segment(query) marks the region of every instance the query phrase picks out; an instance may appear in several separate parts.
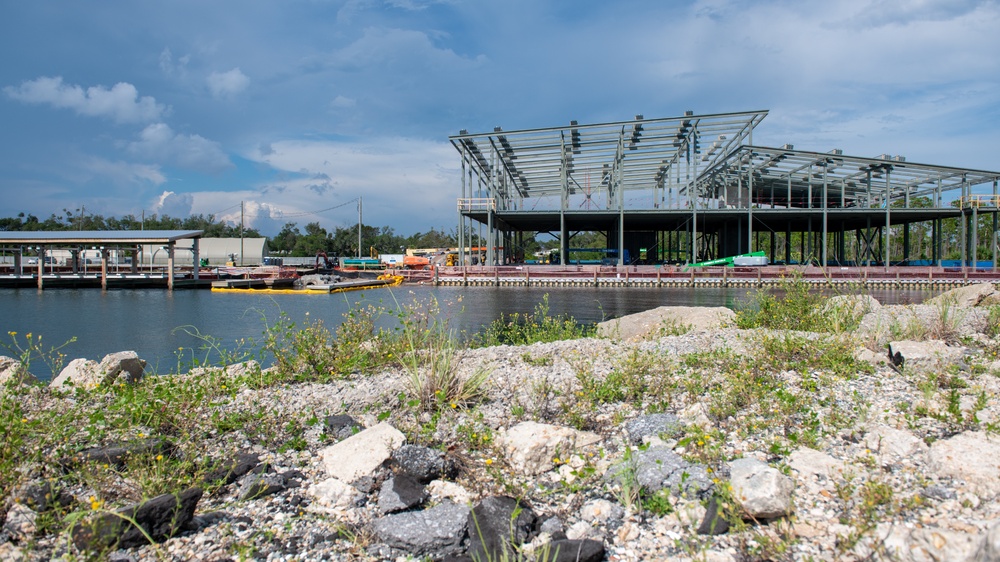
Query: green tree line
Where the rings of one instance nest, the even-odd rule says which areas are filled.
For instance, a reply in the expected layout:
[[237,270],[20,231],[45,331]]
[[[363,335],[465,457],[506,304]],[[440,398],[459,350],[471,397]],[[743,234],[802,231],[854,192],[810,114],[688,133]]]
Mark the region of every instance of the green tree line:
[[[231,225],[212,215],[192,215],[186,218],[180,218],[154,214],[140,218],[130,215],[119,217],[107,217],[97,214],[89,214],[63,209],[62,215],[53,213],[43,221],[31,214],[20,213],[14,217],[0,218],[0,231],[86,231],[109,230],[115,231],[140,230],[202,230],[205,237],[222,238],[233,238],[242,236],[240,227]],[[258,238],[262,235],[254,228],[243,228],[242,235],[249,238]]]

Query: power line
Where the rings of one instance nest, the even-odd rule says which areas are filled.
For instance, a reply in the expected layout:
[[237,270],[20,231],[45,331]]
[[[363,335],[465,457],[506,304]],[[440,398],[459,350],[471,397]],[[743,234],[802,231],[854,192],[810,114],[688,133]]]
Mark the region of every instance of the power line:
[[305,211],[294,213],[284,213],[280,216],[276,217],[270,214],[262,214],[259,212],[253,215],[245,215],[254,218],[266,217],[267,218],[278,218],[282,219],[287,218],[296,218],[304,216],[313,215],[333,210],[357,202],[359,198],[355,198],[349,201],[330,207],[314,211]]

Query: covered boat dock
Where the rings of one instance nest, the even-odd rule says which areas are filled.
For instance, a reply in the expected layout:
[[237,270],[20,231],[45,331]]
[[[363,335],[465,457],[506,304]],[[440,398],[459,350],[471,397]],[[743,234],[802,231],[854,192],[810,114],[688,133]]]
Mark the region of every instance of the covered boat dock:
[[[0,280],[6,280],[7,286],[22,286],[27,280],[42,290],[47,282],[52,286],[80,286],[99,281],[102,289],[108,289],[110,257],[114,254],[116,267],[126,266],[127,273],[118,275],[116,280],[126,285],[165,283],[169,291],[181,284],[177,276],[175,255],[178,250],[190,251],[192,274],[190,284],[197,285],[199,268],[199,241],[204,231],[149,230],[144,231],[21,231],[0,233],[0,254],[13,256],[12,263]],[[167,258],[165,271],[158,276],[140,273],[143,246],[165,250]],[[88,250],[99,254],[99,271],[90,274],[87,269],[88,258],[83,257]],[[178,241],[191,239],[191,248],[177,248]],[[67,256],[57,264],[56,252]]]

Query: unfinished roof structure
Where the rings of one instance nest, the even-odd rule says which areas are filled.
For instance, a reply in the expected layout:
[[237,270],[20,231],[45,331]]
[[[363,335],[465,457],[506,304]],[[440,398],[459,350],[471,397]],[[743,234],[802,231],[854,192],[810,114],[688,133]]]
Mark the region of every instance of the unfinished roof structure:
[[893,226],[906,237],[910,223],[931,221],[939,238],[940,220],[997,210],[997,184],[1000,173],[906,162],[904,158],[885,155],[872,158],[848,156],[838,149],[826,153],[795,150],[791,144],[775,148],[754,145],[753,132],[766,116],[767,111],[752,111],[649,119],[639,115],[628,121],[533,129],[479,133],[463,132],[449,139],[462,158],[462,187],[458,204],[460,237],[476,222],[486,227],[490,263],[518,259],[519,240],[527,233],[551,232],[561,240],[561,258],[565,262],[572,234],[584,231],[604,232],[622,264],[627,256],[645,256],[647,262],[687,262],[769,248],[771,262],[783,260],[775,255],[775,241],[784,235],[785,262],[790,260],[792,232],[806,246],[801,253],[821,263],[849,261],[887,262]]

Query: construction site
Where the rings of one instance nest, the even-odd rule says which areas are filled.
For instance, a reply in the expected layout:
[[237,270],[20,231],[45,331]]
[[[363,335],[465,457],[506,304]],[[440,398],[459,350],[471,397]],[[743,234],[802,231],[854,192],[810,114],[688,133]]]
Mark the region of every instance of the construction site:
[[[892,278],[963,277],[996,271],[999,172],[907,161],[902,155],[852,156],[837,148],[824,152],[796,150],[792,144],[775,147],[754,145],[754,131],[769,113],[762,111],[697,115],[688,110],[682,116],[590,124],[571,121],[567,126],[473,133],[464,130],[450,139],[461,160],[462,177],[457,205],[459,234],[482,231],[483,265],[501,267],[525,263],[524,239],[545,235],[559,241],[553,264],[569,270],[575,265],[573,239],[580,233],[602,233],[607,241],[603,263],[648,275],[692,274],[690,266],[748,254],[760,256],[761,271],[738,272],[758,277],[794,266],[810,266],[829,279],[838,271],[857,278],[879,274]],[[460,252],[456,265],[467,266],[474,263]]]

